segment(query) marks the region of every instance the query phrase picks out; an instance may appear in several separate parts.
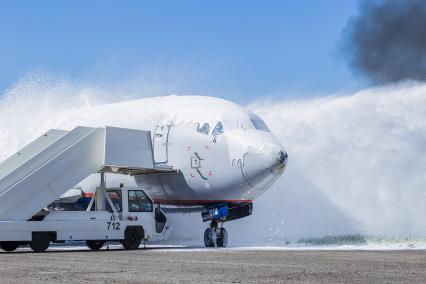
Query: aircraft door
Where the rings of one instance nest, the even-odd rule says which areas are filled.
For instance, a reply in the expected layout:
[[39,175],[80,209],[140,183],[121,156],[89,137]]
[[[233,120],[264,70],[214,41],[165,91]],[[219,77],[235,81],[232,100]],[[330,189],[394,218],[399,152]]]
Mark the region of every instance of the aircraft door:
[[153,144],[153,148],[154,160],[155,164],[167,164],[168,162],[168,152],[169,138],[171,127],[173,126],[171,122],[169,125],[157,125],[154,131]]

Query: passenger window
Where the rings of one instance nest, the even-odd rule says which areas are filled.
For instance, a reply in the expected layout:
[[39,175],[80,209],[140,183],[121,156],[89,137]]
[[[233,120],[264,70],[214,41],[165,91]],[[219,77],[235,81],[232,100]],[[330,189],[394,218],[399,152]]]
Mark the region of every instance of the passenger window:
[[[107,193],[113,204],[117,212],[121,212],[122,210],[122,201],[121,192],[119,191],[108,191]],[[105,199],[106,205],[106,207],[107,211],[112,212],[113,212],[112,208],[110,206],[108,201],[106,200]]]
[[213,130],[212,135],[215,136],[216,136],[223,133],[224,131],[222,122],[218,122]]
[[134,190],[132,191],[128,191],[129,212],[151,212],[153,211],[153,207],[152,203],[146,195],[142,190]]
[[208,135],[210,131],[210,125],[208,123],[204,123],[202,127],[200,127],[200,123],[198,123],[197,130],[200,133]]

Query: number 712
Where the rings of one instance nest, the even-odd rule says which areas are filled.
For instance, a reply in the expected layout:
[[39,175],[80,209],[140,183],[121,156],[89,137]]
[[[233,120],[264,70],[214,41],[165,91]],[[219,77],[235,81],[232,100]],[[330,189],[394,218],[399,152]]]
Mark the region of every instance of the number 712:
[[120,230],[120,223],[118,222],[107,222],[107,229],[109,230],[113,229],[111,230]]

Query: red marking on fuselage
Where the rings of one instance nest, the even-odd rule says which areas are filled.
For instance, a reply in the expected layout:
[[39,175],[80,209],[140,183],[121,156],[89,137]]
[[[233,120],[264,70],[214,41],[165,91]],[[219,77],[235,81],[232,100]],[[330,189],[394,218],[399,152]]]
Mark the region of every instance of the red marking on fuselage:
[[253,201],[254,200],[180,200],[160,199],[154,199],[154,202],[157,203],[171,205],[201,205],[219,203],[249,203]]

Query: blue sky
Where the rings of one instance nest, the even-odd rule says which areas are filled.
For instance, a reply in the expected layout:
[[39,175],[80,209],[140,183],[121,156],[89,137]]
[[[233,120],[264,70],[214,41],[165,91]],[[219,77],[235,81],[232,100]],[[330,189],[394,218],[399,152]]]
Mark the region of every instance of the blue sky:
[[101,84],[118,84],[141,79],[167,85],[169,91],[180,93],[203,95],[215,95],[241,102],[246,102],[261,97],[309,96],[356,89],[364,84],[350,74],[342,57],[338,56],[337,45],[346,22],[357,10],[357,0],[291,1],[75,1],[0,1],[0,94],[27,73],[44,72],[57,75],[71,80],[93,82]]

